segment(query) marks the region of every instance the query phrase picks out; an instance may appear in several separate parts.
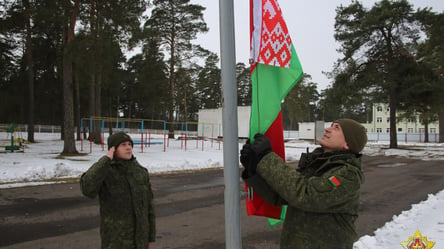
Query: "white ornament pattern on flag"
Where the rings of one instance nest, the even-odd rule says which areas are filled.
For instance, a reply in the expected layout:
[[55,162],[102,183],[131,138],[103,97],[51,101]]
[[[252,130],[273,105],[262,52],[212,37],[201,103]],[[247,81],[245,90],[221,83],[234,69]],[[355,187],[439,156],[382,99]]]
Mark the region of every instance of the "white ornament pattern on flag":
[[261,36],[261,50],[259,56],[259,63],[269,65],[288,68],[290,67],[291,55],[291,39],[282,16],[281,10],[277,2],[273,0],[267,0],[263,5],[262,12],[263,10],[262,26],[263,28]]

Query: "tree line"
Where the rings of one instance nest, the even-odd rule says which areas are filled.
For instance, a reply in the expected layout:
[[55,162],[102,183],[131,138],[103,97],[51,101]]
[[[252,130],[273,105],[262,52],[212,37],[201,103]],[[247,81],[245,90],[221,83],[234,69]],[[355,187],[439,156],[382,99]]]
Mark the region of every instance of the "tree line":
[[[33,123],[59,125],[63,127],[64,148],[62,154],[76,153],[74,133],[80,136],[80,117],[99,116],[135,118],[175,121],[196,121],[198,109],[222,107],[222,98],[219,59],[218,55],[192,42],[198,34],[207,32],[208,28],[203,17],[204,7],[186,0],[125,0],[107,1],[89,0],[57,1],[8,0],[0,2],[0,73],[0,123],[28,123],[28,140],[34,142]],[[369,9],[364,8],[360,2],[354,1],[349,5],[336,7],[335,38],[341,45],[340,50],[343,56],[328,75],[332,85],[320,93],[308,72],[288,95],[283,105],[284,124],[288,130],[297,127],[297,122],[320,120],[330,121],[340,117],[351,117],[363,122],[369,121],[371,104],[375,102],[389,102],[391,114],[404,109],[405,117],[391,116],[391,126],[396,125],[395,118],[408,118],[417,112],[422,113],[422,120],[426,123],[444,119],[443,95],[444,17],[428,8],[414,10],[409,1],[396,1],[382,0]],[[238,62],[236,69],[239,105],[251,105],[250,66]],[[391,147],[397,147],[396,136],[396,127],[391,127]],[[100,140],[100,130],[93,130],[93,138]],[[134,56],[127,56],[135,48]]]
[[[292,123],[301,119],[305,121],[322,120],[332,121],[337,118],[344,117],[350,117],[364,123],[371,122],[371,112],[373,103],[388,103],[390,110],[390,148],[397,148],[397,121],[405,119],[414,120],[419,113],[420,122],[425,126],[425,141],[428,141],[428,124],[439,121],[439,142],[444,142],[444,29],[444,13],[433,12],[431,8],[419,8],[415,10],[407,0],[392,1],[388,0],[383,0],[375,3],[371,8],[365,8],[360,1],[353,1],[348,5],[341,5],[336,8],[336,13],[334,29],[334,38],[340,45],[339,51],[342,56],[336,62],[332,71],[327,73],[332,83],[328,88],[319,93],[316,88],[316,83],[310,81],[310,77],[304,77],[300,84],[303,89],[294,88],[285,101],[291,102],[283,108]],[[311,93],[304,96],[307,91]]]

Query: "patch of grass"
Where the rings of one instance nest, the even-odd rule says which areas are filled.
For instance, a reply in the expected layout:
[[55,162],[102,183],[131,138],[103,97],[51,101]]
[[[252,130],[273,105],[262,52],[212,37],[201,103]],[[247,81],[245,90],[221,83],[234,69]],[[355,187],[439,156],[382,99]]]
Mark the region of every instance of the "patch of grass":
[[53,178],[37,180],[27,181],[18,181],[4,182],[0,182],[0,185],[15,184],[27,183],[34,182],[43,182],[62,183],[77,183],[81,180],[80,179],[79,177],[71,177],[69,178]]
[[218,171],[224,168],[218,167],[213,167],[211,168],[191,169],[177,170],[165,172],[157,172],[151,173],[150,171],[150,175],[159,175],[157,176],[166,175],[183,174],[187,173],[200,172]]
[[[86,156],[89,154],[87,153],[61,153],[63,154],[59,154],[54,158],[59,159],[66,159],[73,160],[71,159],[66,157],[77,157]],[[78,161],[82,161],[84,160],[80,160]]]

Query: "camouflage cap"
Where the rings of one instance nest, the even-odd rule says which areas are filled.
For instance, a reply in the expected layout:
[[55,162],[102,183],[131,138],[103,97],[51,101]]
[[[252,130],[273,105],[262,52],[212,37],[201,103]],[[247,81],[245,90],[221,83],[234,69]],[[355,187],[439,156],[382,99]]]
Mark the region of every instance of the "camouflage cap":
[[114,145],[116,149],[120,144],[121,143],[126,141],[130,141],[132,146],[133,146],[133,142],[130,136],[127,134],[123,132],[118,132],[109,136],[107,141],[108,147],[108,151]]
[[346,141],[350,151],[357,153],[361,152],[367,142],[367,136],[366,131],[364,126],[363,126],[359,123],[351,119],[339,119],[333,122],[335,123],[339,123],[343,131],[344,135]]

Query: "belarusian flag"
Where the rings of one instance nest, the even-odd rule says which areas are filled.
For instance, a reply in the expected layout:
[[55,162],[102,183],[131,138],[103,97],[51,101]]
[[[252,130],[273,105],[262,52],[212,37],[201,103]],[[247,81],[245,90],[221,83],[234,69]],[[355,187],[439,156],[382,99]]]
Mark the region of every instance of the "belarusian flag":
[[[303,72],[299,60],[282,16],[281,10],[276,0],[250,0],[250,42],[251,56],[252,100],[249,137],[252,142],[256,133],[261,133],[270,139],[273,151],[285,160],[285,155],[283,135],[283,127],[281,109],[281,104],[286,95],[302,76]],[[272,206],[261,199],[253,190],[253,196],[247,199],[247,211],[248,215],[256,215],[269,217],[279,219],[281,214],[281,207]]]

